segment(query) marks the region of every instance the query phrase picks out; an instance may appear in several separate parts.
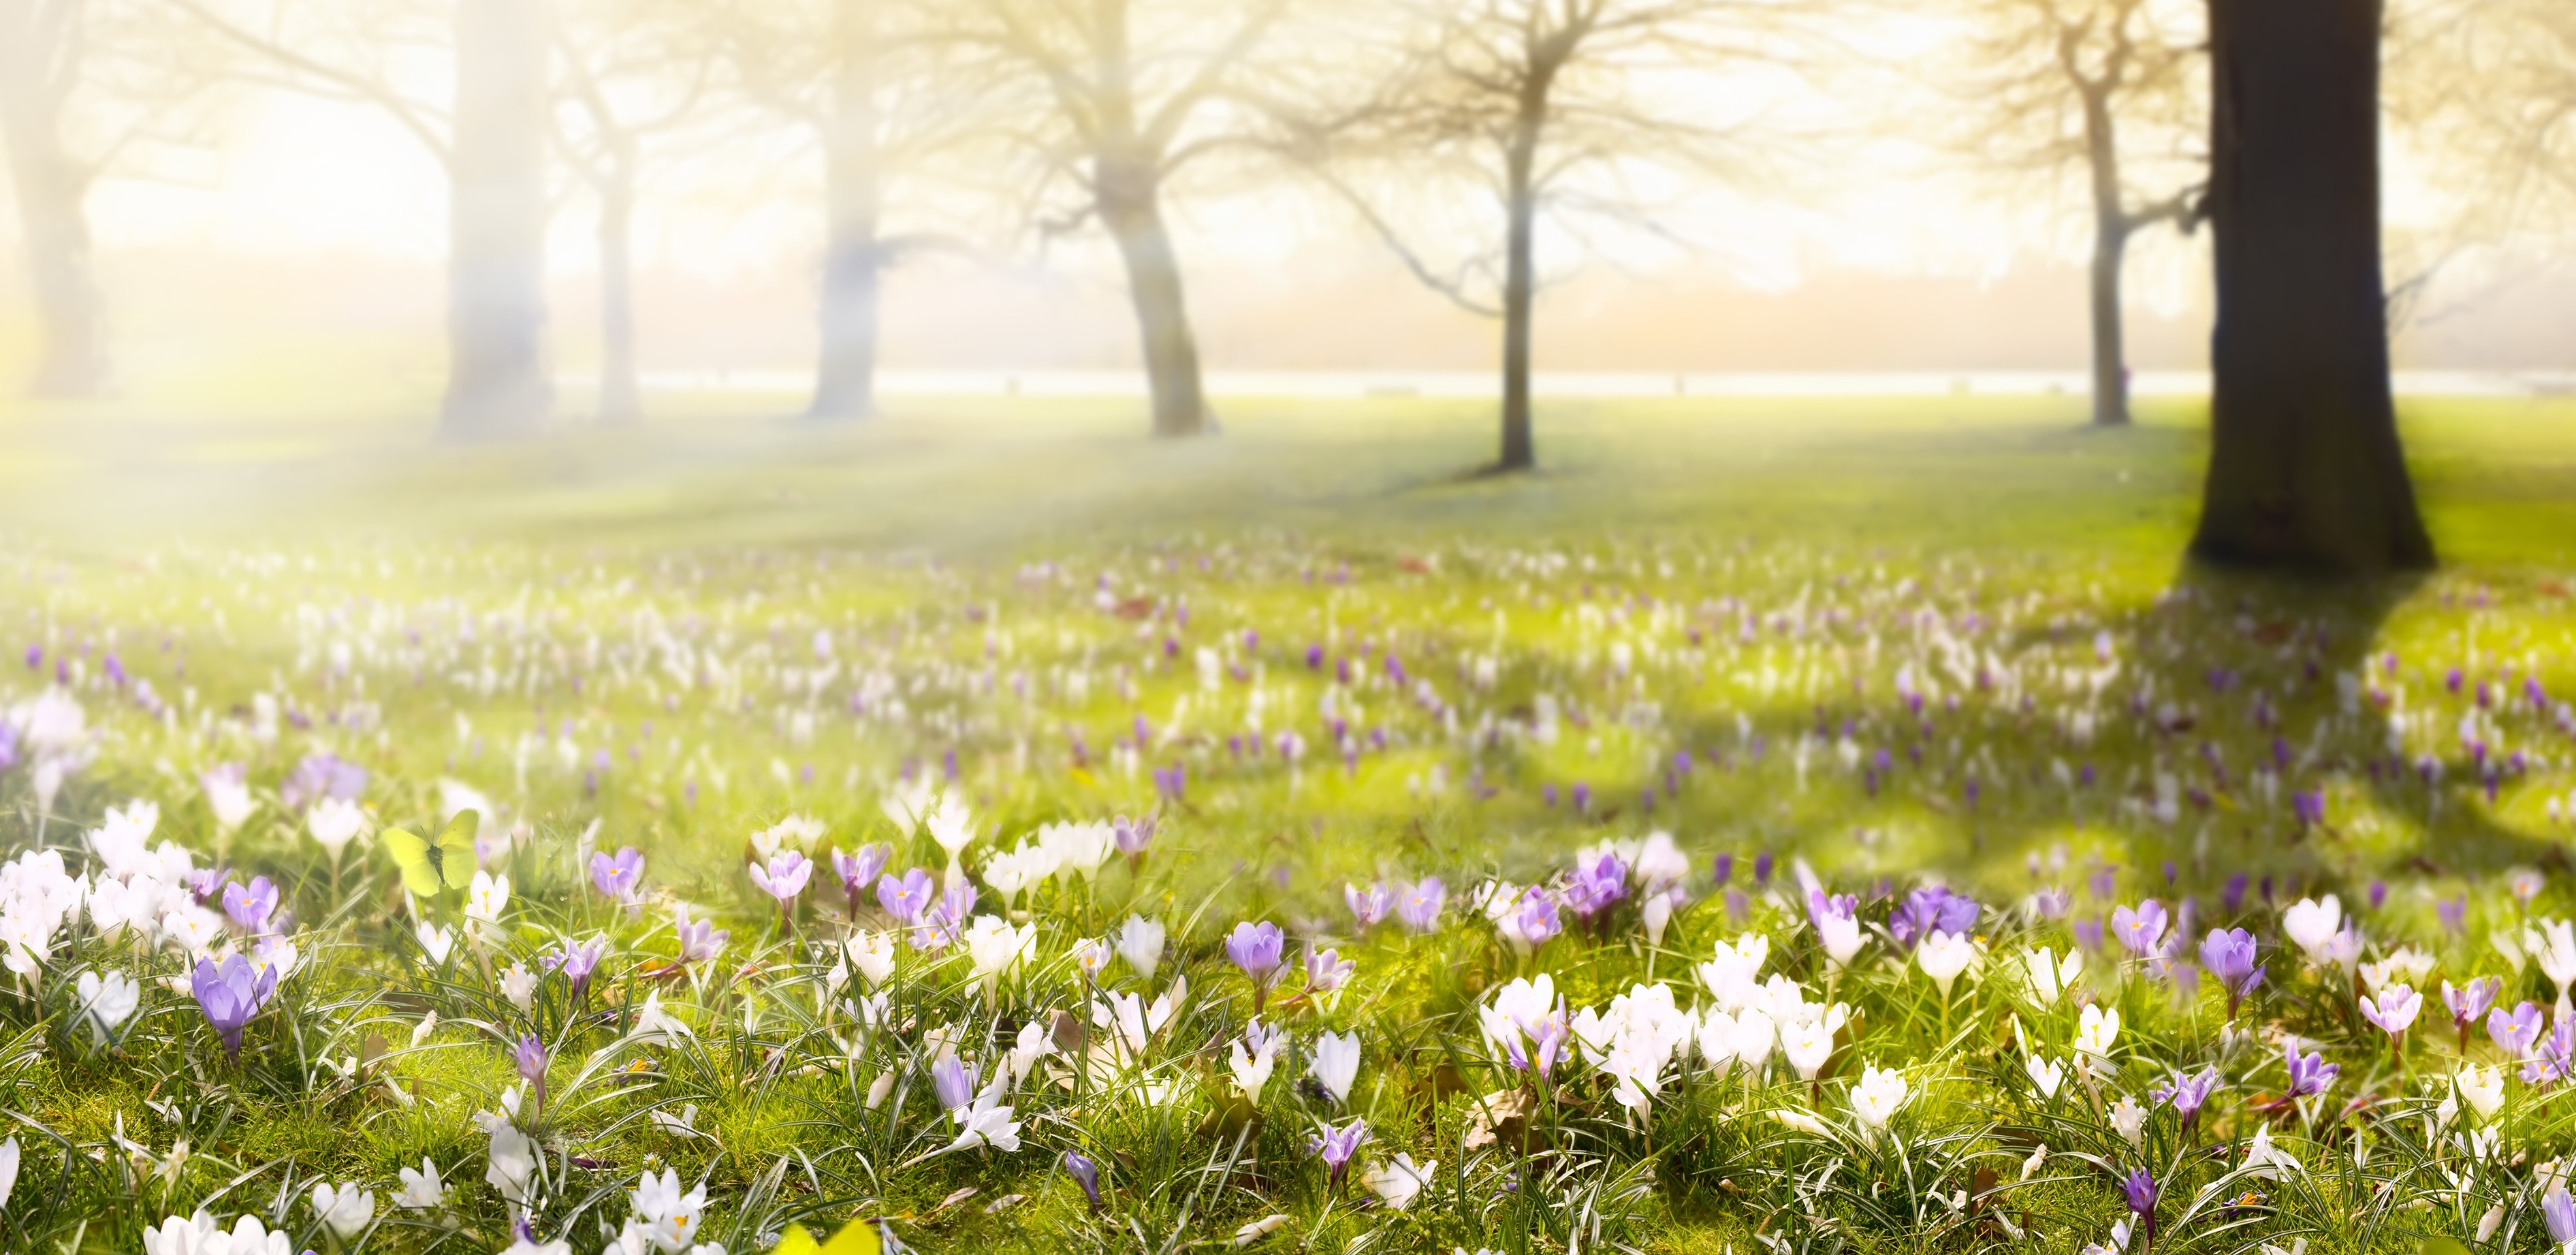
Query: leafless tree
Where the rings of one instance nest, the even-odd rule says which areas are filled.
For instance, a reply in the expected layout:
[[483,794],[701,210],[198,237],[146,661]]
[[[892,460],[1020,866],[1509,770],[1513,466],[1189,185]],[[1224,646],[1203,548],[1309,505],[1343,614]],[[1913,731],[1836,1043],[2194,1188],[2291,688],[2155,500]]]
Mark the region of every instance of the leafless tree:
[[1294,0],[940,0],[931,27],[937,40],[957,52],[956,71],[986,94],[992,123],[982,134],[1027,161],[1031,217],[1050,235],[1098,223],[1122,258],[1152,395],[1153,433],[1168,438],[1195,436],[1210,428],[1199,354],[1188,312],[1183,273],[1167,221],[1167,197],[1185,172],[1221,154],[1241,151],[1259,112],[1246,103],[1278,89],[1264,82],[1266,54],[1283,44],[1281,28],[1307,6]]
[[597,421],[610,426],[629,426],[642,420],[633,292],[632,228],[649,145],[703,122],[718,64],[717,46],[704,38],[694,5],[623,0],[557,0],[553,38],[561,71],[555,112],[557,148],[598,204],[596,240],[599,289],[601,358]]
[[2114,426],[2130,422],[2121,284],[2129,245],[2138,232],[2166,222],[2189,230],[2208,175],[2199,135],[2205,128],[2205,16],[2201,0],[1957,0],[1968,23],[1964,58],[1948,75],[1956,100],[1950,144],[2011,177],[2004,185],[2013,196],[2049,195],[2071,184],[2081,186],[2089,228],[2093,421]]
[[[1731,77],[1794,74],[1817,50],[1798,22],[1820,6],[1781,0],[1390,0],[1378,9],[1370,39],[1386,68],[1382,82],[1341,109],[1282,113],[1285,148],[1353,208],[1423,283],[1463,308],[1503,323],[1500,471],[1536,466],[1531,395],[1534,305],[1544,283],[1543,226],[1579,248],[1600,230],[1679,236],[1658,218],[1650,185],[1709,179],[1739,187],[1763,171],[1792,125],[1774,111],[1706,89]],[[1469,227],[1429,205],[1452,192],[1471,198]]]
[[2391,50],[2388,70],[2391,110],[2420,137],[2418,145],[2442,173],[2439,181],[2455,190],[2460,240],[2496,243],[2515,238],[2576,242],[2576,6],[2556,0],[2420,0],[2400,13],[2402,38]]
[[[451,364],[440,429],[450,439],[481,440],[522,436],[542,427],[553,409],[544,338],[547,309],[544,287],[550,24],[544,0],[166,0],[243,58],[240,77],[269,86],[378,107],[424,145],[448,174],[450,193],[448,334]],[[427,66],[444,65],[451,88],[444,102],[412,91]]]
[[92,269],[92,240],[86,207],[89,191],[100,178],[155,146],[201,143],[205,101],[216,76],[176,38],[166,14],[149,0],[0,0],[0,122],[44,341],[30,390],[41,397],[94,396],[108,376],[101,296]]

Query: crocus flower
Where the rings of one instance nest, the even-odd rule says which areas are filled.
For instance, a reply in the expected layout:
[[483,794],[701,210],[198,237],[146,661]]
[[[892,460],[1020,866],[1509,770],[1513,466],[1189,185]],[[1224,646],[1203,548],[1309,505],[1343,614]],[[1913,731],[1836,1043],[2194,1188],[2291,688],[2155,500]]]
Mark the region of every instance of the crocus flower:
[[685,964],[712,960],[721,953],[730,937],[730,931],[716,928],[710,919],[691,920],[688,906],[681,904],[674,909],[674,935],[679,947],[678,960]]
[[633,847],[623,847],[613,856],[604,852],[594,852],[590,862],[591,879],[598,892],[621,903],[631,904],[639,899],[645,860],[641,852]]
[[1917,888],[1892,912],[1889,923],[1889,935],[1902,946],[1910,948],[1923,936],[1935,931],[1964,936],[1972,932],[1981,911],[1978,902],[1938,885]]
[[1099,1171],[1096,1162],[1076,1151],[1067,1150],[1061,1161],[1064,1169],[1082,1191],[1091,1209],[1097,1211],[1102,1205],[1102,1198],[1099,1187]]
[[1407,929],[1416,934],[1428,933],[1436,929],[1445,905],[1445,886],[1438,877],[1426,877],[1418,882],[1398,887],[1395,903],[1395,915]]
[[2189,1077],[2177,1071],[2170,1081],[2156,1088],[2151,1094],[2156,1100],[2170,1103],[2187,1129],[2220,1081],[2220,1073],[2212,1067]]
[[1337,1188],[1342,1181],[1345,1171],[1361,1144],[1368,1140],[1369,1134],[1365,1121],[1355,1117],[1346,1125],[1339,1127],[1325,1125],[1320,1136],[1310,1139],[1310,1147],[1327,1167],[1330,1181]]
[[2380,990],[2376,999],[2365,995],[2360,1000],[2360,1008],[2365,1018],[2388,1034],[2392,1040],[2392,1049],[2421,1012],[2422,1000],[2417,991],[2407,985],[2390,985]]
[[219,966],[213,959],[200,959],[192,974],[192,992],[206,1018],[225,1043],[228,1057],[238,1059],[243,1029],[274,993],[277,977],[274,967],[255,974],[247,958],[237,954],[225,958]]
[[1836,967],[1846,966],[1866,941],[1857,917],[1857,898],[1852,895],[1829,895],[1819,888],[1809,892],[1810,921],[1817,933],[1819,941]]
[[2111,934],[2130,952],[2142,958],[2154,955],[2160,948],[2168,920],[2167,910],[2156,900],[2151,898],[2143,901],[2134,909],[2125,905],[2116,907],[2112,913]]
[[2227,992],[2231,1019],[2244,999],[2262,983],[2267,967],[2256,963],[2257,945],[2248,930],[2240,929],[2212,929],[2199,949],[2202,964]]
[[571,984],[574,995],[578,998],[586,989],[588,981],[607,953],[608,943],[604,935],[585,943],[566,940],[540,960],[546,971],[562,973]]
[[1627,867],[1615,852],[1605,850],[1590,859],[1578,859],[1576,869],[1562,893],[1564,905],[1579,917],[1590,919],[1626,896]]
[[2145,1234],[2152,1240],[2155,1228],[2155,1209],[2161,1189],[2146,1168],[2138,1168],[2123,1180],[2123,1189],[2130,1209],[2140,1217]]
[[756,886],[776,899],[784,916],[808,883],[813,869],[812,863],[801,853],[790,850],[776,854],[766,866],[756,863],[748,865],[748,874]]
[[268,877],[261,876],[253,879],[248,886],[228,882],[223,885],[221,897],[224,913],[243,932],[256,934],[265,931],[278,903],[278,889]]
[[2464,1053],[2466,1049],[2470,1026],[2486,1014],[2502,990],[2502,979],[2497,977],[2473,978],[2465,988],[2456,988],[2446,979],[2441,990],[2444,1000],[2454,1019]]
[[1237,924],[1226,940],[1225,949],[1229,959],[1253,981],[1257,991],[1266,990],[1281,965],[1284,937],[1277,925],[1265,921],[1259,922],[1244,921]]
[[1519,937],[1533,950],[1543,946],[1563,929],[1556,898],[1533,886],[1524,894],[1518,913],[1510,918]]
[[876,893],[880,906],[899,923],[912,924],[925,912],[934,899],[934,888],[930,873],[924,868],[915,867],[908,870],[900,880],[889,874],[881,876],[876,882]]
[[874,883],[890,862],[893,851],[890,845],[879,843],[863,844],[855,854],[834,849],[832,857],[835,873],[843,884],[853,918],[858,914],[862,896]]
[[1136,821],[1122,815],[1112,821],[1113,838],[1119,851],[1133,862],[1140,860],[1150,847],[1158,822],[1152,815]]
[[1346,905],[1352,914],[1358,928],[1362,931],[1372,928],[1386,917],[1393,905],[1393,894],[1382,884],[1375,884],[1366,889],[1346,884],[1344,893]]
[[972,1103],[978,1088],[977,1070],[973,1064],[963,1062],[953,1055],[944,1055],[933,1064],[932,1073],[935,1094],[946,1110],[954,1112]]
[[2543,1032],[2543,1012],[2537,1004],[2524,1000],[2511,1014],[2499,1007],[2490,1011],[2486,1020],[2487,1031],[2491,1039],[2510,1056],[2516,1059],[2526,1058]]
[[2285,1046],[2285,1066],[2288,1072],[2287,1097],[2293,1099],[2324,1093],[2339,1075],[2339,1066],[2324,1061],[2321,1055],[2313,1052],[2301,1057],[2294,1046]]
[[1308,994],[1321,995],[1336,992],[1347,982],[1356,969],[1355,963],[1341,957],[1335,949],[1317,949],[1309,945],[1305,959]]
[[2543,1211],[2544,1221],[2553,1243],[2562,1248],[2576,1243],[2576,1197],[2572,1197],[2568,1188],[2562,1184],[2553,1187],[2543,1199]]

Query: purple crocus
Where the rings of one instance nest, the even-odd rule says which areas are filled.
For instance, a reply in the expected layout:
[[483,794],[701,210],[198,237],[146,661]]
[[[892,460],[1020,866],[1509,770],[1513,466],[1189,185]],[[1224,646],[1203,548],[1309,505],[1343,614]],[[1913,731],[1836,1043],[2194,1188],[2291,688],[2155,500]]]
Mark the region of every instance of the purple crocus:
[[1252,980],[1255,988],[1256,1006],[1276,976],[1282,961],[1284,937],[1277,925],[1266,921],[1238,923],[1227,938],[1225,948],[1228,958]]
[[2530,1058],[2524,1062],[2520,1074],[2525,1083],[2546,1084],[2563,1080],[2576,1073],[2576,1018],[2559,1017],[2548,1036],[2537,1043]]
[[2554,1186],[2544,1197],[2542,1206],[2544,1221],[2554,1246],[2562,1247],[2576,1240],[2576,1200],[2564,1184]]
[[2320,1054],[2312,1052],[2302,1057],[2294,1046],[2285,1046],[2285,1066],[2288,1073],[2287,1098],[2294,1099],[2323,1093],[2332,1085],[2340,1070],[2338,1065],[2325,1062]]
[[1134,863],[1140,860],[1148,850],[1155,834],[1157,821],[1152,815],[1139,820],[1132,820],[1123,815],[1115,818],[1112,823],[1113,838],[1119,851]]
[[1356,1117],[1340,1128],[1325,1124],[1320,1136],[1310,1139],[1310,1147],[1326,1165],[1331,1183],[1338,1188],[1349,1165],[1361,1144],[1370,1137],[1364,1120]]
[[222,908],[229,919],[246,933],[257,934],[265,931],[278,903],[278,890],[269,878],[262,876],[253,879],[248,886],[228,882],[223,885],[221,896]]
[[2230,1018],[2235,1015],[2243,999],[2251,994],[2263,981],[2267,967],[2256,963],[2258,952],[2255,940],[2247,929],[2211,929],[2199,950],[2203,966],[2227,991]]
[[543,1103],[549,1055],[544,1043],[537,1035],[530,1033],[522,1036],[513,1052],[513,1060],[518,1074],[532,1086],[532,1092],[539,1105]]
[[1335,949],[1317,949],[1310,945],[1305,956],[1306,989],[1309,994],[1328,994],[1341,988],[1356,971],[1356,963],[1341,957]]
[[1099,1169],[1095,1161],[1077,1151],[1067,1150],[1062,1158],[1062,1167],[1083,1192],[1091,1209],[1097,1211],[1102,1205],[1102,1198],[1099,1187]]
[[1978,903],[1945,887],[1934,885],[1915,889],[1892,911],[1889,922],[1889,934],[1900,946],[1910,950],[1924,935],[1936,931],[1963,937],[1973,931],[1981,910]]
[[1445,906],[1445,885],[1437,876],[1430,876],[1410,885],[1400,885],[1396,894],[1394,910],[1397,918],[1407,929],[1416,934],[1428,933],[1436,929]]
[[2465,988],[2456,988],[2445,979],[2441,994],[2454,1019],[2463,1054],[2466,1050],[2470,1027],[2487,1013],[2502,990],[2503,981],[2495,976],[2471,979]]
[[2140,1217],[2142,1229],[2149,1241],[2153,1240],[2156,1225],[2155,1210],[2161,1189],[2146,1168],[2138,1168],[2123,1180],[2123,1188],[2130,1210]]
[[2116,907],[2112,913],[2111,932],[2113,937],[2134,955],[2143,958],[2155,955],[2160,949],[2168,921],[2167,909],[2154,898],[2144,899],[2135,909],[2125,905]]
[[863,844],[855,853],[834,850],[832,857],[835,874],[843,884],[851,915],[855,919],[860,911],[863,896],[890,862],[893,851],[890,845],[879,843]]
[[729,930],[716,928],[712,920],[704,919],[690,920],[686,907],[681,907],[675,916],[674,933],[678,948],[678,960],[684,964],[712,960],[720,954],[730,937]]
[[541,959],[541,967],[550,972],[560,972],[570,982],[574,996],[578,998],[586,991],[587,983],[607,953],[609,943],[603,935],[585,943],[567,940]]
[[750,878],[757,887],[777,900],[784,918],[809,881],[814,866],[803,854],[793,851],[782,851],[771,859],[767,865],[752,863],[747,869]]
[[1627,867],[1614,851],[1604,851],[1589,860],[1578,858],[1576,869],[1562,893],[1563,905],[1576,915],[1587,920],[1597,915],[1626,896]]
[[978,1087],[978,1073],[974,1065],[962,1062],[953,1054],[941,1056],[932,1066],[932,1078],[935,1093],[945,1109],[953,1112],[972,1104]]
[[1378,883],[1364,889],[1349,884],[1345,885],[1345,901],[1359,929],[1364,932],[1374,927],[1386,918],[1393,905],[1394,895],[1384,884]]
[[898,922],[909,925],[918,920],[934,899],[933,879],[927,869],[916,867],[907,870],[901,879],[888,875],[881,875],[876,884],[876,896],[881,907]]
[[2490,1011],[2486,1019],[2486,1028],[2491,1039],[2512,1058],[2519,1059],[2527,1057],[2543,1032],[2543,1014],[2539,1005],[2526,1000],[2510,1013],[2499,1007]]
[[1536,887],[1526,890],[1514,922],[1519,932],[1533,950],[1540,948],[1564,929],[1555,897]]
[[225,1043],[228,1058],[238,1059],[244,1027],[256,1016],[275,991],[278,970],[272,965],[255,973],[247,959],[237,953],[224,959],[219,966],[213,959],[200,959],[192,974],[192,992],[206,1018]]
[[2155,1088],[2150,1095],[2158,1101],[2170,1103],[2177,1113],[2184,1127],[2188,1129],[2220,1081],[2220,1073],[2212,1066],[2195,1075],[2185,1075],[2177,1070],[2170,1081]]
[[591,879],[598,892],[623,904],[633,904],[639,900],[645,859],[640,851],[631,846],[621,848],[613,856],[604,852],[595,852],[590,861]]

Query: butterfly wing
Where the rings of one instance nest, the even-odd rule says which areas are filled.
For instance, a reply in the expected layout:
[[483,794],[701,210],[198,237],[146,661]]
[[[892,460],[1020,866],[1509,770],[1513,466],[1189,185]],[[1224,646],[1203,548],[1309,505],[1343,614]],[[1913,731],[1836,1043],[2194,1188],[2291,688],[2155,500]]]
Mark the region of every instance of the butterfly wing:
[[381,835],[382,843],[395,859],[405,887],[413,896],[428,897],[437,894],[441,887],[438,873],[432,862],[429,843],[417,835],[401,828],[387,828]]
[[823,1245],[819,1255],[881,1255],[882,1248],[876,1228],[865,1219],[853,1219]]
[[479,825],[479,814],[469,808],[461,811],[449,821],[438,840],[440,874],[447,887],[460,890],[468,887],[478,866],[473,842]]
[[773,1249],[772,1255],[818,1255],[821,1249],[812,1235],[801,1226],[792,1224],[787,1226],[779,1243]]

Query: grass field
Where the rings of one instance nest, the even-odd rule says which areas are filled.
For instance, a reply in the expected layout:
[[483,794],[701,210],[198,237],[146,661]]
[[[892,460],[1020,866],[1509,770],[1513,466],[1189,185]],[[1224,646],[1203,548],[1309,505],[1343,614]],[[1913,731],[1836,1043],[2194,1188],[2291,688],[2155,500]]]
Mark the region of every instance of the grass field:
[[[254,1217],[292,1250],[763,1249],[861,1216],[915,1249],[1392,1251],[2080,1249],[2099,1242],[2207,1252],[2553,1246],[2576,1018],[2545,1031],[2576,970],[2572,868],[2576,402],[2421,402],[2406,431],[2447,568],[2404,587],[2267,586],[2181,568],[2202,442],[2189,409],[2088,432],[2071,398],[1562,403],[1543,411],[1539,476],[1478,478],[1490,423],[1481,407],[1415,400],[1229,403],[1220,440],[1154,445],[1131,402],[919,400],[851,431],[777,422],[790,398],[674,397],[641,432],[573,431],[521,447],[434,448],[419,417],[353,419],[332,402],[175,404],[147,395],[105,408],[0,411],[9,730],[0,837],[23,856],[0,876],[0,1085],[22,1158],[0,1219],[6,1250],[135,1250],[165,1216]],[[469,805],[481,818],[477,884],[404,888],[403,840]],[[2457,1032],[2437,991],[2485,977],[2536,1026]],[[237,1058],[190,978],[232,955],[250,984]],[[2238,1000],[2210,928],[2246,927],[2268,974]],[[363,1218],[335,1228],[322,1183],[373,1191]],[[1368,889],[1424,900],[1429,919],[1380,919]],[[1341,1172],[1313,1138],[1369,1131]],[[2216,1097],[2176,1105],[2175,1079],[2207,1069]],[[180,1223],[154,1252],[224,1248]],[[2073,982],[2031,959],[2081,953]],[[770,897],[801,852],[812,880]],[[1091,1204],[1065,1155],[1100,1173]]]

